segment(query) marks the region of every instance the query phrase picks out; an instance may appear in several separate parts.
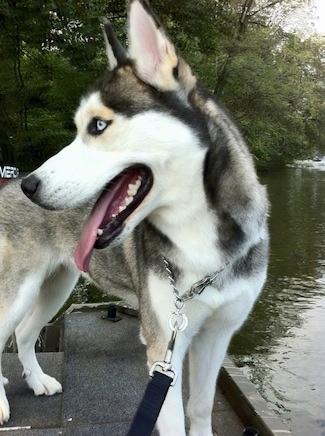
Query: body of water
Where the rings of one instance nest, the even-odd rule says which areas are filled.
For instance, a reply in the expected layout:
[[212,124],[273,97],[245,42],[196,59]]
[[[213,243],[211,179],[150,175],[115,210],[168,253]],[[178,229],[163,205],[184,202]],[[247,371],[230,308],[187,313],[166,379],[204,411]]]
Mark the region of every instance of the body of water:
[[229,352],[269,404],[288,425],[294,435],[325,436],[325,408],[324,404],[325,382],[325,225],[325,170],[312,168],[290,168],[262,176],[262,182],[267,185],[271,204],[270,228],[271,236],[271,249],[268,279],[265,288],[250,317],[242,329],[233,340]]

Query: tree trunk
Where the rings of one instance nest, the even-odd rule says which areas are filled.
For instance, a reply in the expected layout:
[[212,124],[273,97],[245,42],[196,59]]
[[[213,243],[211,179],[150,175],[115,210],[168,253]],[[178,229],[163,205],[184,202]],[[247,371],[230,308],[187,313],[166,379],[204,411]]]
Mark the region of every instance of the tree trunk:
[[214,93],[218,99],[221,96],[228,79],[231,65],[237,53],[239,43],[242,39],[247,29],[249,22],[250,12],[254,4],[254,0],[244,0],[242,7],[240,16],[238,22],[238,26],[235,38],[231,47],[229,51],[228,56],[220,72],[217,77],[217,82]]

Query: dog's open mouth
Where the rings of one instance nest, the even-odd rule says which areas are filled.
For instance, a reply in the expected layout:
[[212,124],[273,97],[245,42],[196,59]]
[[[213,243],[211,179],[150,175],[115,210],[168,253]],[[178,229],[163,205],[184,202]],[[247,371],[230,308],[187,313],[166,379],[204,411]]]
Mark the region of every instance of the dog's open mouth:
[[122,232],[125,221],[130,215],[142,202],[151,189],[153,182],[153,176],[151,170],[147,167],[143,165],[136,165],[126,169],[108,183],[98,199],[92,211],[83,228],[74,256],[77,267],[82,271],[87,272],[89,268],[90,257],[93,249],[102,249],[106,247]]

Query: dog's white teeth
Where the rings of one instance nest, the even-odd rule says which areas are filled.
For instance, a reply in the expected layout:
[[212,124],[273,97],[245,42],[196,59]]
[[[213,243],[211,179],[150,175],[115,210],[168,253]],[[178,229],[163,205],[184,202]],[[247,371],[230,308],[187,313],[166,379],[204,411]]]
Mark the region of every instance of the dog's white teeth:
[[131,196],[126,198],[125,199],[125,205],[128,206],[131,202],[132,204],[132,202],[134,198]]
[[103,229],[97,229],[97,235],[100,236],[104,233]]
[[127,194],[130,196],[134,196],[136,194],[137,190],[136,185],[134,184],[130,184],[128,187]]
[[143,177],[139,176],[138,177],[135,183],[133,184],[129,184],[127,194],[130,196],[134,196],[137,192],[140,186],[141,186],[142,178]]
[[141,186],[142,178],[143,177],[139,176],[138,177],[135,183],[131,184],[128,185],[127,195],[129,196],[125,197],[123,205],[119,206],[118,213],[112,214],[111,218],[115,218],[118,214],[122,212],[132,203],[137,192],[140,186]]

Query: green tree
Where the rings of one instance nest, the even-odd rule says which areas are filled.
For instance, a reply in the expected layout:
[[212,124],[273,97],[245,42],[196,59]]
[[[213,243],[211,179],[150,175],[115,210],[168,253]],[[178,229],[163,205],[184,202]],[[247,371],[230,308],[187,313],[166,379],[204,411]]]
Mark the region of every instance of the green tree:
[[302,4],[299,0],[290,2],[274,1],[234,0],[225,3],[228,12],[222,20],[228,19],[228,32],[224,34],[223,42],[218,44],[217,51],[215,93],[230,109],[241,126],[256,158],[259,166],[265,167],[311,154],[314,149],[320,148],[320,140],[325,133],[322,124],[324,109],[324,39],[312,37],[306,39],[296,33],[290,33],[281,27],[284,20],[279,19],[284,13],[284,4],[286,13]]
[[[324,38],[304,38],[283,28],[284,15],[302,4],[304,0],[167,0],[153,0],[153,5],[180,51],[206,86],[228,107],[241,126],[256,158],[259,166],[266,167],[276,162],[289,160],[321,148],[320,143],[325,143],[324,76]],[[117,0],[93,0],[83,1],[57,0],[41,3],[30,0],[2,0],[0,11],[0,128],[10,139],[10,147],[14,147],[21,170],[31,170],[70,141],[74,134],[73,113],[83,92],[106,68],[106,59],[102,33],[102,24],[106,17],[111,20],[121,40],[127,44],[124,31],[126,18],[124,2]]]
[[[41,3],[33,1],[6,0],[1,3],[0,16],[0,49],[1,57],[0,80],[0,127],[11,137],[11,143],[16,150],[18,162],[22,170],[29,170],[37,166],[71,140],[74,133],[73,114],[81,95],[89,85],[106,67],[101,26],[103,19],[107,12],[100,1],[84,2],[71,2],[67,0]],[[109,15],[117,21],[122,17],[120,2],[112,1],[105,7],[111,11]]]

